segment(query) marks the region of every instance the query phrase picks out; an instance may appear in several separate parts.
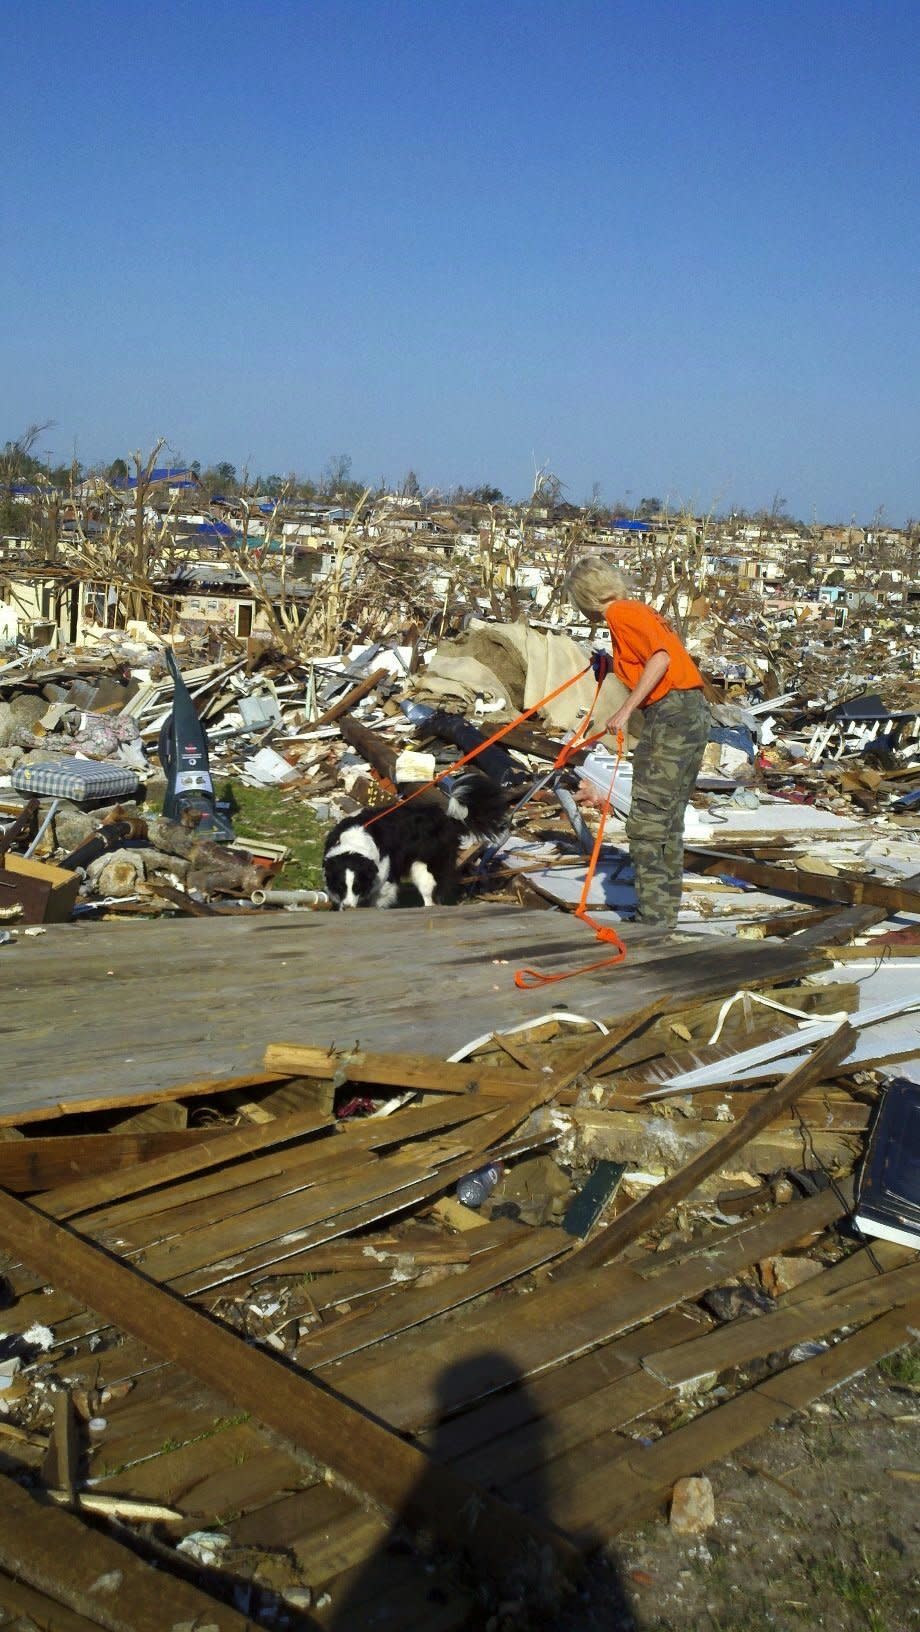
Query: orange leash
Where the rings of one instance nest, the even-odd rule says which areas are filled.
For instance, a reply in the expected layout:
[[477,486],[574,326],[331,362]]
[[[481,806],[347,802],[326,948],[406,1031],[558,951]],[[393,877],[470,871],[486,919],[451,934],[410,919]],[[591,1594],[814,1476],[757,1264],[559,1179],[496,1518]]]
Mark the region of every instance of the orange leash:
[[[610,784],[601,815],[578,906],[574,915],[594,931],[597,941],[617,947],[612,956],[572,970],[556,974],[545,973],[531,968],[525,968],[515,972],[514,983],[520,989],[531,989],[560,982],[581,974],[623,963],[627,955],[627,949],[614,928],[596,923],[587,911],[587,903],[599,860],[607,818],[609,814],[616,775],[622,759],[624,742],[622,731],[617,733],[617,756]],[[597,738],[586,739],[593,742]]]
[[[528,968],[517,971],[514,977],[515,985],[522,990],[563,981],[576,975],[619,964],[626,959],[627,950],[615,929],[595,923],[587,911],[587,902],[599,859],[616,776],[623,754],[624,736],[620,731],[617,736],[617,757],[600,820],[579,903],[574,915],[594,931],[597,941],[617,947],[614,955],[578,969],[558,974],[547,974]],[[363,825],[367,828],[428,791],[445,778],[455,773],[542,709],[550,702],[592,670],[591,663],[569,678],[538,702],[495,731],[491,736],[440,772],[428,782],[369,818]],[[599,698],[605,675],[597,681],[594,698],[584,719],[568,743],[563,746],[553,765],[554,770],[562,770],[575,754],[599,741],[606,734],[603,730],[587,736]]]
[[[363,824],[366,829],[386,815],[391,814],[437,785],[441,780],[455,773],[491,746],[500,741],[515,728],[533,716],[563,692],[591,671],[592,665],[588,664],[585,669],[576,673],[531,707],[497,730],[493,735],[446,768],[429,781],[385,809],[378,812]],[[588,746],[586,740],[566,744],[553,768],[566,764],[566,757],[577,747]],[[591,708],[580,730],[590,721],[600,690],[599,682]],[[596,736],[589,741],[597,741]]]

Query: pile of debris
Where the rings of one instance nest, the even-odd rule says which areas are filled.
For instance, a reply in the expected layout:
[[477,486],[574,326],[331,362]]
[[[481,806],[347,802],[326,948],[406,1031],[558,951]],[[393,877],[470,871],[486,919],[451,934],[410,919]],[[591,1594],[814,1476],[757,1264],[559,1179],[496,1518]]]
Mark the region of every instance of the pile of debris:
[[[880,1071],[900,1052],[890,1024],[916,1001],[860,1013],[858,987],[819,973],[829,960],[799,936],[753,963],[753,986],[727,994],[719,962],[662,950],[669,994],[618,1020],[586,1022],[564,1011],[481,1037],[453,1059],[275,1042],[260,1071],[234,1080],[181,1083],[146,1108],[118,1089],[3,1118],[0,1164],[4,1307],[0,1317],[0,1442],[4,1450],[0,1599],[50,1626],[63,1606],[87,1626],[187,1624],[393,1628],[519,1627],[564,1605],[588,1559],[668,1503],[677,1532],[701,1534],[714,1520],[704,1469],[908,1341],[920,1318],[920,1232],[884,1235],[897,1137],[920,1113],[920,1088],[897,1082],[882,1096]],[[856,1192],[869,1242],[852,1225]]]
[[[284,808],[321,828],[360,808],[420,787],[586,667],[587,647],[563,631],[472,620],[462,636],[427,649],[419,634],[300,664],[257,642],[246,655],[184,666],[181,680],[171,671],[172,653],[159,645],[112,641],[94,654],[23,654],[0,669],[0,818],[14,825],[1,840],[12,868],[81,870],[76,895],[48,873],[54,919],[89,913],[251,912],[280,906],[322,906],[321,890],[283,894],[286,847],[251,833],[234,837],[226,805],[197,834],[220,849],[189,857],[190,840],[163,823],[170,810],[164,740],[177,716],[177,684],[187,689],[214,783],[275,790]],[[708,652],[705,620],[692,625],[716,720],[686,827],[689,867],[681,922],[767,926],[799,900],[866,900],[856,882],[867,878],[892,891],[916,870],[912,840],[920,818],[920,685],[903,677],[888,703],[876,690],[808,692],[814,668],[799,625],[800,648],[777,659],[775,628],[764,656],[750,658],[752,629],[719,625],[719,652]],[[516,812],[508,841],[470,857],[470,886],[479,896],[548,901],[565,908],[577,900],[593,838],[583,807],[604,797],[616,766],[607,744],[575,756],[563,772],[555,768],[561,749],[591,707],[594,683],[585,675],[542,710],[476,756],[477,767],[503,788]],[[613,823],[593,903],[628,915],[633,902],[623,826],[630,803],[630,764],[616,770]],[[610,676],[599,701],[598,718],[609,717],[623,693]],[[731,635],[747,648],[749,661],[734,674],[725,651]],[[24,826],[26,804],[30,793],[40,800]],[[91,862],[80,852],[90,841],[98,847]],[[27,905],[22,924],[42,922]]]

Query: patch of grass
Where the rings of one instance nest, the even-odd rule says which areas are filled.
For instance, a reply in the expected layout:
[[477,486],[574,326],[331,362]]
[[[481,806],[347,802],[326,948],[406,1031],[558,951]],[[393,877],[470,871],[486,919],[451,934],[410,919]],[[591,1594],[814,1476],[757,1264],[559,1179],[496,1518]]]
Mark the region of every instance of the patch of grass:
[[910,1345],[896,1351],[879,1362],[879,1371],[890,1381],[910,1386],[920,1387],[920,1346]]
[[864,1555],[857,1565],[832,1556],[814,1558],[806,1567],[806,1574],[814,1590],[827,1590],[862,1618],[868,1632],[887,1632],[887,1623],[880,1610],[882,1595],[878,1582],[871,1577],[874,1572],[869,1558]]
[[236,781],[230,781],[220,786],[219,797],[229,802],[235,831],[240,839],[253,842],[261,838],[290,848],[291,857],[277,877],[277,886],[290,889],[314,889],[322,887],[321,857],[326,826],[318,821],[311,809],[296,796],[285,795],[283,790],[252,788]]

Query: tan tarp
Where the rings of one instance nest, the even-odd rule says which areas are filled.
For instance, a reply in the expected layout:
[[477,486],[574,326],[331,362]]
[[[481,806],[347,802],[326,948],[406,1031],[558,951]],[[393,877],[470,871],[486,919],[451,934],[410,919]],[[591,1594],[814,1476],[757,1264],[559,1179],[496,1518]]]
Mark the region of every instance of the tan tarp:
[[[502,702],[507,706],[494,712],[495,721],[531,707],[573,675],[586,667],[590,650],[567,635],[535,630],[523,622],[509,625],[487,624],[474,619],[462,637],[441,645],[426,670],[418,676],[414,696],[470,716],[478,699],[490,704]],[[584,717],[594,697],[595,681],[589,673],[562,692],[542,713],[544,724],[561,735],[574,729]],[[613,675],[604,681],[595,717],[598,723],[604,722],[627,696],[627,688]]]

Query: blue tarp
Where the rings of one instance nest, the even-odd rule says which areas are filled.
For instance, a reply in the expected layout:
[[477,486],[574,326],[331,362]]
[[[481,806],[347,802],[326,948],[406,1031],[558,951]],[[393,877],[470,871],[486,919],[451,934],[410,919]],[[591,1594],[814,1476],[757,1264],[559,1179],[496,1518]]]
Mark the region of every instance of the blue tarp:
[[746,754],[749,760],[753,762],[755,755],[755,745],[753,736],[746,726],[729,727],[714,725],[710,728],[709,741],[722,745],[728,745]]
[[231,539],[237,536],[228,524],[218,521],[201,522],[196,529],[199,535],[208,536],[216,536]]
[[[193,472],[184,467],[156,467],[150,473],[148,480],[152,483],[165,481],[176,487],[193,487],[198,485],[198,479]],[[134,489],[137,485],[137,476],[129,476],[122,478],[116,478],[112,485],[117,489]]]

